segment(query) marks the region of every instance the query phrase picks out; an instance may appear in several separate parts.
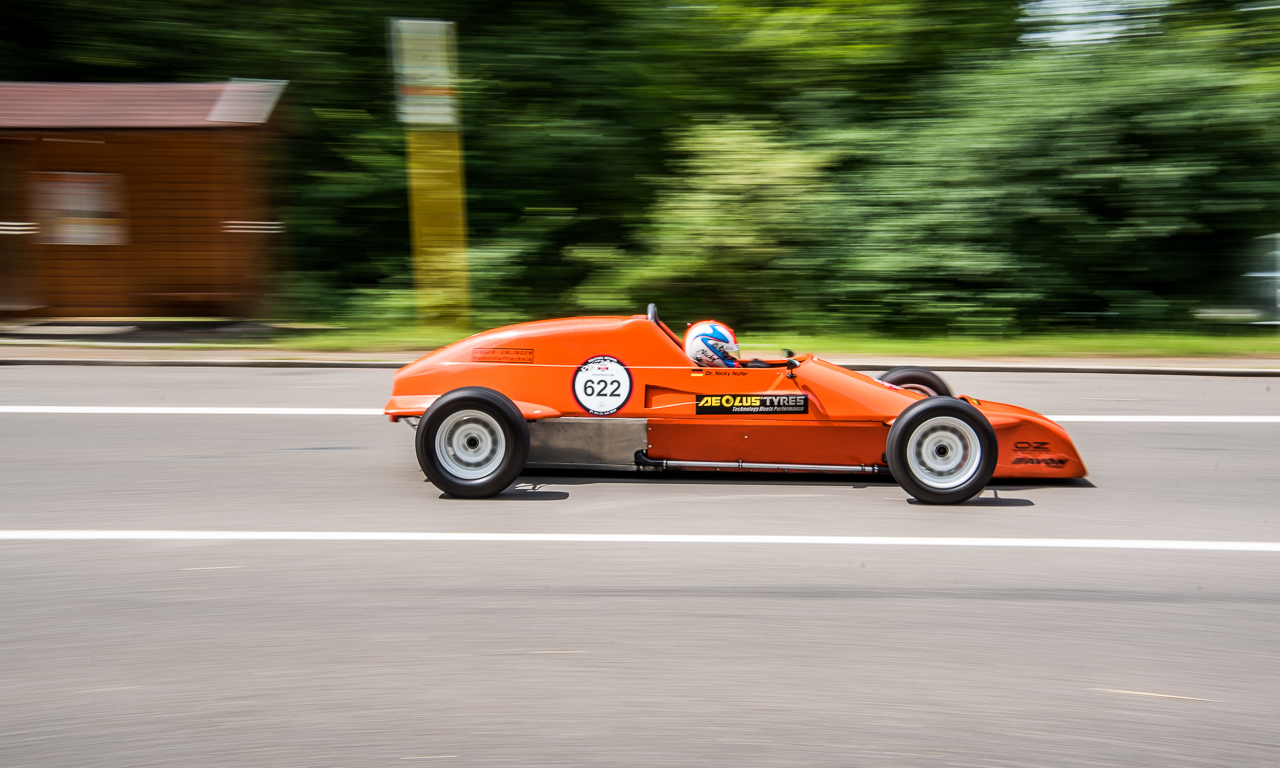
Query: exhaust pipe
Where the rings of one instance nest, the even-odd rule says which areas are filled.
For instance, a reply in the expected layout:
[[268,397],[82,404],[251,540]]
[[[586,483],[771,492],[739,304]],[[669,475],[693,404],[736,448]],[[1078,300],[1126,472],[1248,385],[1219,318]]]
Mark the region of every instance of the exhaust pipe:
[[661,470],[670,469],[711,470],[729,469],[746,470],[764,470],[788,472],[835,473],[854,473],[883,474],[888,473],[888,467],[884,465],[838,465],[763,463],[738,461],[734,462],[718,462],[651,459],[643,449],[635,452],[636,464],[644,468]]

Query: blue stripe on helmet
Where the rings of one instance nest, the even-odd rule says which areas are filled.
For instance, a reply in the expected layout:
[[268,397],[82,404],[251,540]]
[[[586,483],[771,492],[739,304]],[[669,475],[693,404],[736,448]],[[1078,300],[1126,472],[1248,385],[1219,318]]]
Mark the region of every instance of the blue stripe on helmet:
[[726,333],[720,326],[715,324],[710,324],[710,331],[701,335],[709,337],[727,344],[733,343]]

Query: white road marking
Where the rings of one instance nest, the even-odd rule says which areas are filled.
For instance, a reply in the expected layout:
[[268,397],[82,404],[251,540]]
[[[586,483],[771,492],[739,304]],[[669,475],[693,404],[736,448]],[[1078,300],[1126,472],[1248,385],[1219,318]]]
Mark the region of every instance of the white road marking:
[[235,565],[237,566],[221,566],[199,567],[182,568],[181,571],[196,571],[211,570],[234,569],[244,568],[244,566]]
[[228,407],[173,407],[151,406],[59,406],[21,405],[0,405],[0,413],[57,414],[161,415],[280,415],[379,416],[385,415],[383,409],[367,408],[310,408]]
[[[375,408],[311,408],[289,407],[211,407],[167,406],[91,406],[69,405],[0,405],[0,414],[175,415],[251,415],[263,416],[286,415],[329,416],[384,416],[383,410]],[[1134,415],[1116,414],[1096,415],[1078,414],[1074,415],[1048,415],[1049,419],[1058,422],[1149,423],[1280,423],[1280,416],[1262,415],[1217,416],[1213,415]]]
[[1210,702],[1219,702],[1217,700],[1155,693],[1103,688],[1090,688],[1089,690],[1129,695],[1160,698]]
[[1106,539],[937,537],[780,535],[632,534],[516,533],[448,532],[164,530],[0,530],[0,541],[188,541],[457,542],[582,543],[661,544],[803,544],[860,546],[974,547],[1262,552],[1280,553],[1280,541],[1217,541]]

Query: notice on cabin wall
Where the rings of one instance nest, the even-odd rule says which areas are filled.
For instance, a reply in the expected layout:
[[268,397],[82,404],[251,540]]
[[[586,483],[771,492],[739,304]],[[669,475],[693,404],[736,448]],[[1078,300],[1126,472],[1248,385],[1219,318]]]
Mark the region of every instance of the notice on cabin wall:
[[47,244],[92,246],[99,245],[123,245],[127,243],[127,226],[124,207],[124,180],[121,174],[57,172],[38,172],[32,174],[36,210],[34,214],[39,224],[39,241]]

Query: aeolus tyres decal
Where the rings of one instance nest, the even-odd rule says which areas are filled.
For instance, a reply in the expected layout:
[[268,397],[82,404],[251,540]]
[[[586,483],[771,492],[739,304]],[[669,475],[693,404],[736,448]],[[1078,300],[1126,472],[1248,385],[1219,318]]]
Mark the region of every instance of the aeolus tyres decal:
[[632,391],[632,378],[627,368],[616,358],[609,356],[596,356],[583,363],[574,373],[573,388],[575,399],[583,410],[591,414],[601,416],[610,415],[620,410],[627,402]]
[[808,414],[808,394],[787,394],[785,395],[701,395],[697,396],[695,412],[699,415],[710,414]]

